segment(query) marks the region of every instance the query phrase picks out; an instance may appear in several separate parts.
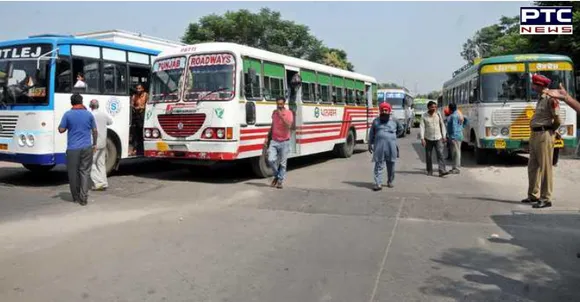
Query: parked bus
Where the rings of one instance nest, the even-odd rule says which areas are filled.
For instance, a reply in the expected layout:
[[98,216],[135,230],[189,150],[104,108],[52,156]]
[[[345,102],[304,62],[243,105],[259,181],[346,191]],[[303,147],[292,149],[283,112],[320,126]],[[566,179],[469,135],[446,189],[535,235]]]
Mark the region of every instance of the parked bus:
[[[456,103],[469,122],[464,131],[464,141],[474,148],[477,164],[485,164],[490,153],[505,152],[529,152],[530,120],[534,113],[536,102],[538,97],[536,92],[531,89],[531,77],[533,73],[538,73],[546,76],[552,80],[551,88],[558,87],[562,82],[571,95],[575,95],[574,83],[573,62],[568,56],[545,54],[525,54],[493,57],[484,59],[471,66],[467,65],[453,74],[453,78],[443,84],[443,105],[447,106],[451,102]],[[577,139],[576,129],[577,125],[577,115],[566,103],[560,102],[560,116],[562,124],[558,131],[563,139],[556,142],[556,148],[575,148]]]
[[420,98],[416,98],[418,99],[414,99],[413,113],[414,115],[413,123],[413,127],[419,127],[421,119],[423,114],[427,112],[427,105],[430,101],[437,102],[437,100],[426,99]]
[[[41,35],[19,40],[0,42],[0,161],[8,161],[22,164],[28,170],[37,172],[48,171],[58,164],[65,164],[65,157],[67,135],[58,133],[57,129],[64,112],[70,109],[70,96],[77,91],[82,95],[86,107],[92,99],[98,100],[102,110],[106,110],[113,117],[114,123],[108,129],[107,149],[108,153],[106,165],[108,174],[116,167],[120,159],[129,158],[129,132],[131,121],[130,91],[137,83],[147,86],[149,82],[151,61],[163,49],[180,45],[168,43],[158,44],[156,49],[137,47],[143,38],[125,37],[125,41],[134,45],[121,44],[71,36],[49,35]],[[74,88],[79,74],[84,74],[85,88]],[[128,36],[126,32],[120,33],[116,31],[107,33],[108,37],[121,34]]]
[[412,108],[414,100],[414,96],[409,92],[405,89],[399,88],[392,88],[388,89],[378,89],[378,100],[379,104],[383,102],[388,102],[391,106],[393,111],[392,116],[400,122],[403,126],[405,130],[402,135],[403,138],[406,134],[410,134],[413,120],[413,110]]
[[[152,90],[145,117],[145,153],[147,157],[160,158],[191,164],[212,164],[216,162],[249,159],[255,174],[260,177],[268,177],[273,173],[264,160],[263,147],[268,132],[271,126],[271,118],[277,97],[286,97],[288,106],[295,116],[295,123],[292,131],[290,158],[334,150],[340,156],[346,158],[351,157],[356,142],[366,142],[370,123],[379,114],[376,105],[376,80],[372,77],[250,47],[229,43],[204,43],[179,48],[160,54],[153,65]],[[291,80],[299,75],[300,81],[299,85],[291,86]]]

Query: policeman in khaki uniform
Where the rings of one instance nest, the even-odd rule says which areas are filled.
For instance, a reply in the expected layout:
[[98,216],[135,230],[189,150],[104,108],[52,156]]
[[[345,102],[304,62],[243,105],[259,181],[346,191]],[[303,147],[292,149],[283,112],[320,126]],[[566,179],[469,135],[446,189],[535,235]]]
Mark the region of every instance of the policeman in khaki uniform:
[[531,120],[531,135],[529,143],[530,149],[528,168],[529,187],[526,199],[522,200],[523,203],[534,203],[533,208],[543,208],[552,206],[551,202],[553,187],[553,179],[552,164],[554,148],[554,140],[560,125],[559,112],[559,103],[557,99],[550,97],[547,93],[551,80],[542,75],[534,74],[532,77],[532,88],[537,92],[540,97],[537,103],[534,115]]

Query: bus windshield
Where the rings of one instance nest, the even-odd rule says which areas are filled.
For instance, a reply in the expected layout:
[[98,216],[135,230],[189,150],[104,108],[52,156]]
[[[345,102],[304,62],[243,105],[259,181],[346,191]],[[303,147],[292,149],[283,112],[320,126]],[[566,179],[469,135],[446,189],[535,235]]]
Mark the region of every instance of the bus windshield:
[[234,89],[235,61],[234,56],[230,54],[210,54],[206,55],[195,55],[190,57],[189,61],[187,81],[187,89],[185,97],[185,101],[212,100],[228,100],[233,99],[235,87]]
[[527,101],[527,89],[529,77],[527,73],[523,72],[500,72],[498,73],[486,73],[481,75],[481,83],[482,91],[481,95],[482,101],[487,103],[511,101]]
[[379,103],[383,102],[387,102],[388,103],[394,108],[403,108],[403,106],[405,98],[405,94],[400,92],[385,92],[384,94],[384,98],[379,98]]
[[414,106],[416,111],[427,111],[427,103],[415,103]]
[[46,104],[48,100],[47,90],[48,86],[49,68],[49,60],[42,60],[40,63],[40,70],[37,70],[37,59],[31,59],[29,60],[0,60],[0,105],[31,105]]
[[[547,88],[554,89],[559,89],[561,83],[563,85],[571,96],[575,97],[574,76],[572,69],[572,64],[565,62],[556,62],[554,63],[540,63],[530,64],[530,72],[540,74],[548,77],[551,81],[551,85]],[[531,91],[531,95],[532,99],[536,99],[538,97],[536,91]]]
[[179,57],[177,58],[163,59],[155,62],[153,68],[151,90],[151,97],[150,101],[153,103],[160,102],[174,102],[179,100],[179,88],[184,71],[186,61],[185,57]]

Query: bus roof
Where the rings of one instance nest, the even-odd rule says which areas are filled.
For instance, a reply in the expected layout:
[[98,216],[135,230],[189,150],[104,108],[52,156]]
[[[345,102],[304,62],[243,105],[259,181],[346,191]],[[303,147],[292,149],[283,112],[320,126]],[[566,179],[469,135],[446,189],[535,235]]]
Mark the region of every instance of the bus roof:
[[400,92],[405,94],[411,97],[414,97],[414,95],[406,89],[404,88],[380,88],[382,89],[378,89],[378,91],[383,92]]
[[241,54],[243,56],[249,56],[255,59],[259,59],[278,63],[301,69],[313,70],[321,72],[363,81],[370,83],[376,83],[376,79],[373,77],[325,65],[272,52],[256,48],[238,44],[225,42],[207,42],[179,47],[160,53],[157,59],[177,56],[178,55],[186,55],[198,53],[228,51]]
[[468,75],[472,74],[478,71],[481,66],[491,64],[515,63],[522,62],[533,62],[537,61],[546,62],[563,61],[572,62],[571,58],[567,56],[563,55],[553,54],[517,54],[513,55],[508,55],[491,57],[483,59],[477,63],[470,66],[465,66],[461,68],[465,70],[458,73],[451,79],[445,82],[443,85],[445,87],[457,81],[460,81]]
[[419,103],[417,104],[425,103],[425,104],[431,101],[435,101],[436,103],[436,100],[423,98],[419,98],[414,100],[414,103]]
[[29,38],[4,41],[0,42],[0,47],[6,47],[23,44],[41,44],[64,45],[68,44],[94,46],[105,47],[114,49],[130,51],[148,54],[151,55],[155,55],[160,54],[161,50],[152,49],[129,45],[121,44],[117,43],[84,38],[79,38],[70,36],[54,35],[37,35]]

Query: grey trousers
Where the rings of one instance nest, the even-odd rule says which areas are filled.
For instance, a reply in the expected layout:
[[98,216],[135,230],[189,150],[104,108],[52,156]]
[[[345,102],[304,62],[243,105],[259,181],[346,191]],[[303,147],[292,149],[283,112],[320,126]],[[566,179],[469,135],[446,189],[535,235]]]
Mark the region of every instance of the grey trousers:
[[454,140],[450,140],[451,144],[452,153],[453,165],[452,164],[453,169],[459,169],[461,166],[461,147],[462,141]]
[[445,161],[443,155],[444,145],[442,140],[433,141],[429,140],[426,140],[425,153],[426,151],[426,168],[427,172],[432,173],[433,171],[433,165],[432,161],[433,149],[435,149],[438,163],[438,167],[439,173],[446,172]]
[[88,193],[91,183],[90,175],[93,158],[93,152],[91,147],[73,150],[67,150],[67,167],[70,189],[74,202],[87,201],[88,197]]

